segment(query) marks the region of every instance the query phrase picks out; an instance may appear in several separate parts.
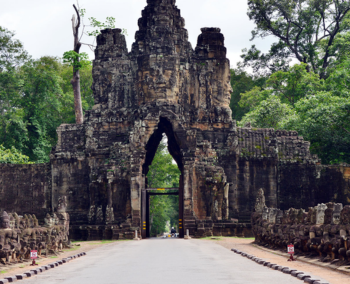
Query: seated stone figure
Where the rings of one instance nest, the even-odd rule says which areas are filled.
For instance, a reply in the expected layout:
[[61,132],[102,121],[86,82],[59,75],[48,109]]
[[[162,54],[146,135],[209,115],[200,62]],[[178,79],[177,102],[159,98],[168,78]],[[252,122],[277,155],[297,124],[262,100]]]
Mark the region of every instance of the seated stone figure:
[[340,216],[340,236],[342,240],[342,246],[339,250],[339,253],[348,264],[350,261],[350,205],[346,205],[342,210]]
[[0,240],[0,259],[5,258],[5,262],[1,261],[4,264],[9,263],[9,261],[11,254],[11,246],[9,243],[9,235],[12,231],[10,227],[10,220],[9,216],[6,211],[4,211],[1,216],[1,221]]

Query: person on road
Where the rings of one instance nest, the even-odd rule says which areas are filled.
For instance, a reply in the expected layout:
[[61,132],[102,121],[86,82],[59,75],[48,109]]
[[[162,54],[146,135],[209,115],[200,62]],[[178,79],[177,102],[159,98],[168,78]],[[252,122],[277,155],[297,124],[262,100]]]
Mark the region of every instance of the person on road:
[[175,231],[174,227],[172,227],[171,232],[171,233],[173,237],[176,233],[176,229]]

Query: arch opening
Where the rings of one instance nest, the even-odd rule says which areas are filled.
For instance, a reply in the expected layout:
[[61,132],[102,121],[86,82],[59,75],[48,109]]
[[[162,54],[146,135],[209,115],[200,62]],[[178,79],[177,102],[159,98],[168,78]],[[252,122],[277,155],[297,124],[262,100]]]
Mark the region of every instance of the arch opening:
[[[178,228],[179,237],[183,237],[184,233],[183,222],[183,180],[182,176],[183,172],[183,164],[180,149],[176,135],[173,130],[172,124],[168,119],[161,117],[159,121],[158,126],[150,138],[146,146],[146,154],[145,161],[142,168],[143,177],[145,178],[145,187],[142,191],[142,219],[142,236],[143,238],[151,236],[151,230],[152,220],[150,220],[154,212],[152,211],[155,207],[151,207],[151,202],[158,202],[163,197],[156,197],[163,194],[164,200],[175,200],[173,196],[178,194],[178,216],[177,225],[173,226]],[[168,152],[177,166],[180,172],[179,179],[176,187],[174,187],[174,183],[164,182],[155,182],[150,178],[147,177],[150,172],[152,163],[154,160],[159,146],[162,142],[164,136],[166,139]],[[171,188],[159,190],[165,184]],[[165,171],[166,170],[161,173],[165,175],[171,174]],[[160,159],[158,155],[156,159]],[[169,158],[166,162],[169,163]],[[173,169],[175,167],[168,167]],[[161,146],[164,148],[163,143]],[[164,210],[168,208],[163,208]]]

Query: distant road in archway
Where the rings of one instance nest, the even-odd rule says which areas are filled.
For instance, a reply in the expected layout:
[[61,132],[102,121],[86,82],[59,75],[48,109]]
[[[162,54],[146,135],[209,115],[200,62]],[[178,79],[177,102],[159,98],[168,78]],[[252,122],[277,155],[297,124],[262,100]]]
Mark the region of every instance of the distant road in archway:
[[220,283],[224,284],[245,283],[273,284],[290,283],[300,284],[301,281],[291,276],[262,266],[248,259],[234,253],[216,244],[199,240],[167,239],[148,239],[141,241],[133,241],[117,242],[89,251],[87,255],[23,281],[23,283],[43,284],[45,283],[58,284],[93,284],[97,283],[108,284],[174,284],[215,284]]

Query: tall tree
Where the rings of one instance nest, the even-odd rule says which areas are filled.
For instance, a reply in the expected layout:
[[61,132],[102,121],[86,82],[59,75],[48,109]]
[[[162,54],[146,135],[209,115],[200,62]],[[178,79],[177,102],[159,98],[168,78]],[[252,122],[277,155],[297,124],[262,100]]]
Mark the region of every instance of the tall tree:
[[[73,66],[73,78],[71,81],[72,87],[73,85],[74,97],[74,102],[76,122],[78,124],[82,124],[83,122],[83,114],[81,98],[80,85],[80,77],[78,65],[80,60],[79,56],[76,56],[75,61],[74,59],[75,63]],[[73,51],[78,55],[80,54],[80,50],[81,46],[79,30],[81,23],[80,13],[76,6],[73,4],[76,14],[76,18],[73,14],[72,21],[72,26],[74,38],[74,46]]]
[[[86,11],[87,10],[79,8],[79,3],[77,0],[77,6],[73,4],[76,15],[73,15],[72,20],[72,26],[74,39],[74,43],[73,50],[64,53],[63,57],[65,63],[69,63],[73,68],[73,77],[71,81],[72,87],[73,87],[74,97],[75,119],[77,124],[83,124],[83,111],[81,95],[80,76],[80,70],[92,63],[88,59],[88,55],[84,52],[80,52],[82,45],[88,45],[92,50],[95,48],[94,44],[88,44],[81,41],[84,35],[96,37],[100,32],[100,30],[107,28],[115,28],[115,18],[111,17],[107,17],[106,23],[99,22],[95,18],[91,17],[89,18],[90,22],[90,27],[97,29],[87,33],[85,30],[86,26],[83,21]],[[82,29],[80,33],[80,28]],[[127,32],[124,30],[125,34]]]
[[311,142],[311,150],[321,158],[323,163],[329,163],[333,164],[341,162],[345,162],[350,163],[350,97],[345,97],[335,96],[330,92],[319,92],[316,95],[304,98],[297,102],[295,106],[295,115],[285,116],[280,125],[283,128],[296,130],[307,140]]
[[231,84],[233,91],[231,95],[230,107],[232,111],[232,115],[233,119],[240,121],[244,115],[250,110],[250,105],[245,105],[239,104],[242,98],[242,94],[250,91],[255,88],[261,89],[264,85],[266,81],[266,77],[255,77],[242,70],[238,69],[231,69]]
[[282,70],[286,71],[291,60],[294,59],[307,64],[307,70],[319,74],[321,79],[326,78],[329,73],[328,69],[339,51],[333,47],[338,36],[348,31],[350,27],[348,20],[350,8],[350,0],[248,0],[248,17],[255,22],[256,27],[252,32],[253,39],[257,37],[265,38],[269,36],[273,36],[277,38],[279,42],[274,43],[268,53],[263,54],[254,46],[242,55],[244,67],[252,67],[255,72],[263,72],[271,73]]
[[29,55],[25,50],[22,43],[18,40],[13,38],[16,33],[12,32],[5,28],[0,26],[0,73],[5,72],[3,71],[8,71],[21,65],[29,59]]

